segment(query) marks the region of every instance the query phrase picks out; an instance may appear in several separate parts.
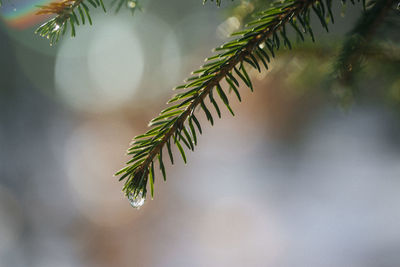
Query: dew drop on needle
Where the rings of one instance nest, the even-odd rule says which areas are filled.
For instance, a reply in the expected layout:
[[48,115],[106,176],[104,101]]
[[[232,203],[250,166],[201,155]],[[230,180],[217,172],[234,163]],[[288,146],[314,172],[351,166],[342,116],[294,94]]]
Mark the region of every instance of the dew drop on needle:
[[131,8],[132,9],[136,7],[136,2],[134,1],[128,1],[127,4],[128,8]]
[[144,198],[143,193],[141,190],[139,193],[135,194],[132,192],[128,194],[128,199],[132,207],[139,209],[143,205],[145,201],[145,196]]

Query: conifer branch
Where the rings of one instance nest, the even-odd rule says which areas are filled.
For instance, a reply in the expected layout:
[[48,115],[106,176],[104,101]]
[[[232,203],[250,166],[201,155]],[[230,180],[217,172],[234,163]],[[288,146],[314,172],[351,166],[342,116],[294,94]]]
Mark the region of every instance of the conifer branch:
[[60,2],[53,2],[45,6],[41,6],[39,11],[35,14],[40,15],[57,15],[54,18],[46,22],[39,27],[35,32],[37,34],[50,40],[50,45],[54,44],[58,41],[61,36],[65,34],[69,24],[71,28],[71,35],[73,38],[76,34],[75,29],[76,25],[85,24],[87,20],[90,25],[92,25],[92,21],[89,10],[89,6],[96,8],[101,6],[105,13],[106,11],[104,4],[102,0],[64,0]]
[[240,80],[253,91],[252,82],[246,70],[249,66],[261,71],[260,62],[267,69],[271,57],[275,57],[275,51],[284,46],[290,49],[292,45],[289,39],[286,28],[291,27],[295,33],[304,41],[304,35],[309,35],[313,41],[314,37],[310,22],[311,10],[316,14],[323,27],[328,31],[327,21],[333,21],[331,6],[331,0],[288,0],[276,4],[269,9],[258,14],[258,19],[249,23],[247,29],[233,34],[236,39],[229,42],[216,49],[217,54],[207,59],[207,63],[198,70],[193,72],[193,76],[188,79],[186,84],[176,87],[175,90],[185,89],[184,92],[176,94],[168,103],[175,103],[164,110],[148,124],[153,128],[144,134],[135,137],[132,145],[128,150],[128,154],[133,156],[126,167],[115,174],[121,175],[120,180],[126,179],[123,190],[126,195],[145,196],[147,192],[147,184],[150,180],[151,193],[153,197],[154,179],[154,161],[158,158],[160,169],[165,179],[165,169],[162,155],[162,151],[166,146],[172,165],[174,161],[171,150],[172,141],[177,147],[186,164],[186,157],[181,142],[192,151],[197,143],[196,131],[201,134],[201,127],[194,113],[196,108],[200,107],[204,112],[209,122],[213,125],[214,119],[205,103],[207,96],[220,117],[220,110],[213,96],[215,90],[230,113],[234,114],[229,104],[229,100],[220,84],[225,80],[240,101],[239,84]]
[[365,11],[357,22],[354,28],[353,28],[344,44],[335,67],[337,80],[343,84],[352,84],[354,80],[354,75],[360,68],[362,62],[362,58],[368,48],[371,44],[371,42],[378,28],[383,21],[389,11],[394,6],[395,0],[379,0],[373,2],[371,6]]

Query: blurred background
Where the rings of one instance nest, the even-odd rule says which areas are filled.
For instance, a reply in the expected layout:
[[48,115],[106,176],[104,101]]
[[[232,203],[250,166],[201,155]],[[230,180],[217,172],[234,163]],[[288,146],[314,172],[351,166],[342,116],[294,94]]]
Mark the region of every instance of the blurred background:
[[243,104],[231,97],[236,117],[224,112],[213,128],[202,116],[203,133],[194,153],[188,152],[188,164],[178,163],[167,168],[167,183],[162,182],[161,175],[156,178],[154,200],[148,199],[140,210],[133,209],[121,191],[122,185],[113,175],[129,159],[125,154],[132,137],[145,132],[148,121],[158,114],[173,93],[170,89],[179,84],[211,54],[211,49],[222,43],[232,31],[239,29],[255,7],[251,1],[225,1],[219,9],[212,2],[203,6],[200,0],[141,0],[143,11],[132,15],[126,9],[117,14],[92,11],[94,25],[78,27],[76,39],[66,36],[55,47],[32,32],[44,18],[34,16],[35,5],[47,2],[29,0],[17,1],[5,0],[0,27],[0,267],[161,266],[181,266],[384,267],[400,266],[400,131],[399,116],[400,84],[399,65],[398,32],[382,38],[387,51],[369,59],[358,79],[358,94],[350,108],[341,108],[334,96],[329,75],[343,39],[360,14],[360,5],[336,11],[337,17],[329,35],[316,23],[317,43],[300,44],[292,51],[281,51],[268,72],[254,73],[255,93],[243,87]]

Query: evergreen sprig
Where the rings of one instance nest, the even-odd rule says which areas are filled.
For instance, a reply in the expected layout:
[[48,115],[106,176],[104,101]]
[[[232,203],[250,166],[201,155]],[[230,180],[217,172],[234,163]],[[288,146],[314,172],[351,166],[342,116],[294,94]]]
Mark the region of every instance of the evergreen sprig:
[[386,15],[391,9],[395,10],[395,0],[382,0],[380,1],[374,1],[370,2],[368,7],[363,6],[366,11],[362,15],[354,27],[348,35],[338,58],[335,68],[337,81],[350,86],[354,81],[354,74],[360,69],[364,53],[370,45],[377,30],[386,17]]
[[[275,57],[275,51],[283,47],[291,49],[292,45],[288,33],[289,26],[302,41],[307,34],[314,42],[314,36],[310,22],[312,13],[316,14],[323,27],[328,31],[328,22],[333,20],[331,5],[332,0],[285,0],[275,4],[270,8],[259,13],[256,20],[249,22],[246,29],[233,34],[234,39],[217,48],[217,54],[207,59],[205,64],[198,70],[194,71],[191,77],[187,79],[185,84],[179,86],[174,89],[184,91],[172,97],[168,102],[170,106],[164,110],[148,124],[152,128],[142,135],[136,136],[127,153],[133,157],[127,162],[127,166],[116,173],[120,181],[126,179],[123,189],[126,195],[147,195],[147,185],[150,181],[151,197],[154,193],[154,166],[157,161],[164,180],[166,179],[163,154],[168,153],[172,165],[174,161],[171,146],[175,144],[186,164],[185,146],[192,151],[197,144],[197,135],[202,133],[201,126],[195,114],[195,110],[198,106],[205,114],[208,121],[214,125],[214,118],[211,111],[207,105],[212,105],[220,118],[220,109],[215,99],[215,94],[219,97],[232,115],[234,114],[226,93],[221,85],[224,81],[235,94],[237,98],[241,101],[239,89],[240,81],[253,91],[253,85],[246,69],[253,68],[260,72],[263,65],[267,69],[271,58]],[[209,103],[205,104],[208,98]]]
[[86,21],[92,26],[92,19],[91,19],[89,6],[95,8],[100,7],[106,12],[104,4],[102,0],[64,0],[60,2],[53,2],[45,6],[41,6],[39,11],[35,14],[39,15],[46,14],[46,15],[51,14],[50,15],[54,14],[57,16],[41,25],[35,32],[37,34],[50,40],[50,45],[54,44],[58,41],[61,36],[65,34],[69,24],[71,28],[71,35],[73,38],[76,34],[75,26],[86,23]]

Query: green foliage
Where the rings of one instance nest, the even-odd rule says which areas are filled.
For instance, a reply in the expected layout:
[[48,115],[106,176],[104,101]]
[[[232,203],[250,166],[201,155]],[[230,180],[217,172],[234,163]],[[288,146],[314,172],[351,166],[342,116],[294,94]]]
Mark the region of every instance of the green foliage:
[[337,69],[340,79],[352,79],[347,75],[350,75],[354,69],[358,68],[360,64],[360,58],[363,54],[363,50],[371,43],[374,33],[377,29],[377,27],[384,15],[388,12],[390,8],[394,8],[395,0],[388,0],[386,1],[379,1],[371,5],[371,6],[360,18],[350,33],[345,43],[344,44],[337,63]]
[[41,25],[35,32],[37,34],[50,40],[50,45],[54,44],[58,41],[60,37],[66,33],[68,27],[72,28],[71,29],[71,36],[73,37],[77,34],[75,29],[77,25],[89,23],[92,26],[92,20],[90,14],[89,7],[95,8],[100,7],[106,12],[104,5],[102,0],[77,0],[73,1],[66,1],[59,3],[52,3],[47,6],[42,6],[38,14],[49,14],[56,13],[57,16]]
[[[393,12],[395,9],[395,0],[385,0],[383,1],[375,1],[368,3],[367,8],[364,4],[365,11],[349,34],[338,57],[335,67],[335,80],[341,84],[336,88],[336,94],[340,99],[341,103],[346,106],[352,99],[355,92],[355,76],[360,70],[365,57],[365,52],[368,51],[368,47],[372,45],[373,41],[373,37],[378,29],[378,27],[389,12]],[[338,87],[343,89],[338,91]]]
[[311,14],[314,13],[323,27],[328,31],[328,21],[334,22],[331,5],[331,0],[288,0],[274,4],[270,9],[257,13],[257,18],[247,24],[247,28],[232,35],[234,39],[215,49],[217,53],[213,56],[206,59],[206,63],[198,70],[194,71],[184,84],[174,88],[179,92],[167,102],[172,105],[165,109],[148,124],[152,128],[142,135],[136,136],[132,145],[128,150],[128,154],[132,156],[131,160],[127,162],[127,166],[117,173],[121,180],[126,180],[123,190],[128,194],[132,193],[138,195],[141,191],[146,196],[148,179],[151,179],[152,195],[153,197],[153,189],[154,173],[151,169],[157,159],[165,180],[165,172],[162,154],[166,146],[171,163],[175,163],[171,150],[171,144],[175,145],[179,151],[185,164],[187,159],[184,148],[192,150],[197,143],[197,134],[201,132],[201,126],[195,114],[196,107],[200,107],[209,122],[213,125],[214,121],[213,113],[209,107],[210,103],[219,117],[221,109],[215,99],[216,94],[232,115],[234,114],[225,90],[229,89],[233,91],[237,98],[241,100],[239,87],[241,83],[245,85],[253,92],[253,86],[247,69],[253,68],[260,72],[263,68],[268,69],[268,64],[275,55],[276,50],[285,47],[291,50],[293,35],[297,35],[300,40],[305,40],[306,35],[314,41],[314,36],[311,25]]
[[[54,2],[46,6],[42,6],[40,11],[36,14],[56,14],[56,16],[43,24],[35,31],[35,33],[50,40],[50,45],[57,43],[61,36],[67,32],[67,28],[70,27],[71,36],[74,37],[76,34],[76,27],[88,23],[92,26],[92,19],[90,15],[90,9],[101,7],[105,13],[106,9],[102,0],[65,0],[61,2]],[[118,13],[123,6],[130,10],[133,14],[137,9],[142,10],[138,0],[113,0],[110,5],[115,6],[115,13]]]

